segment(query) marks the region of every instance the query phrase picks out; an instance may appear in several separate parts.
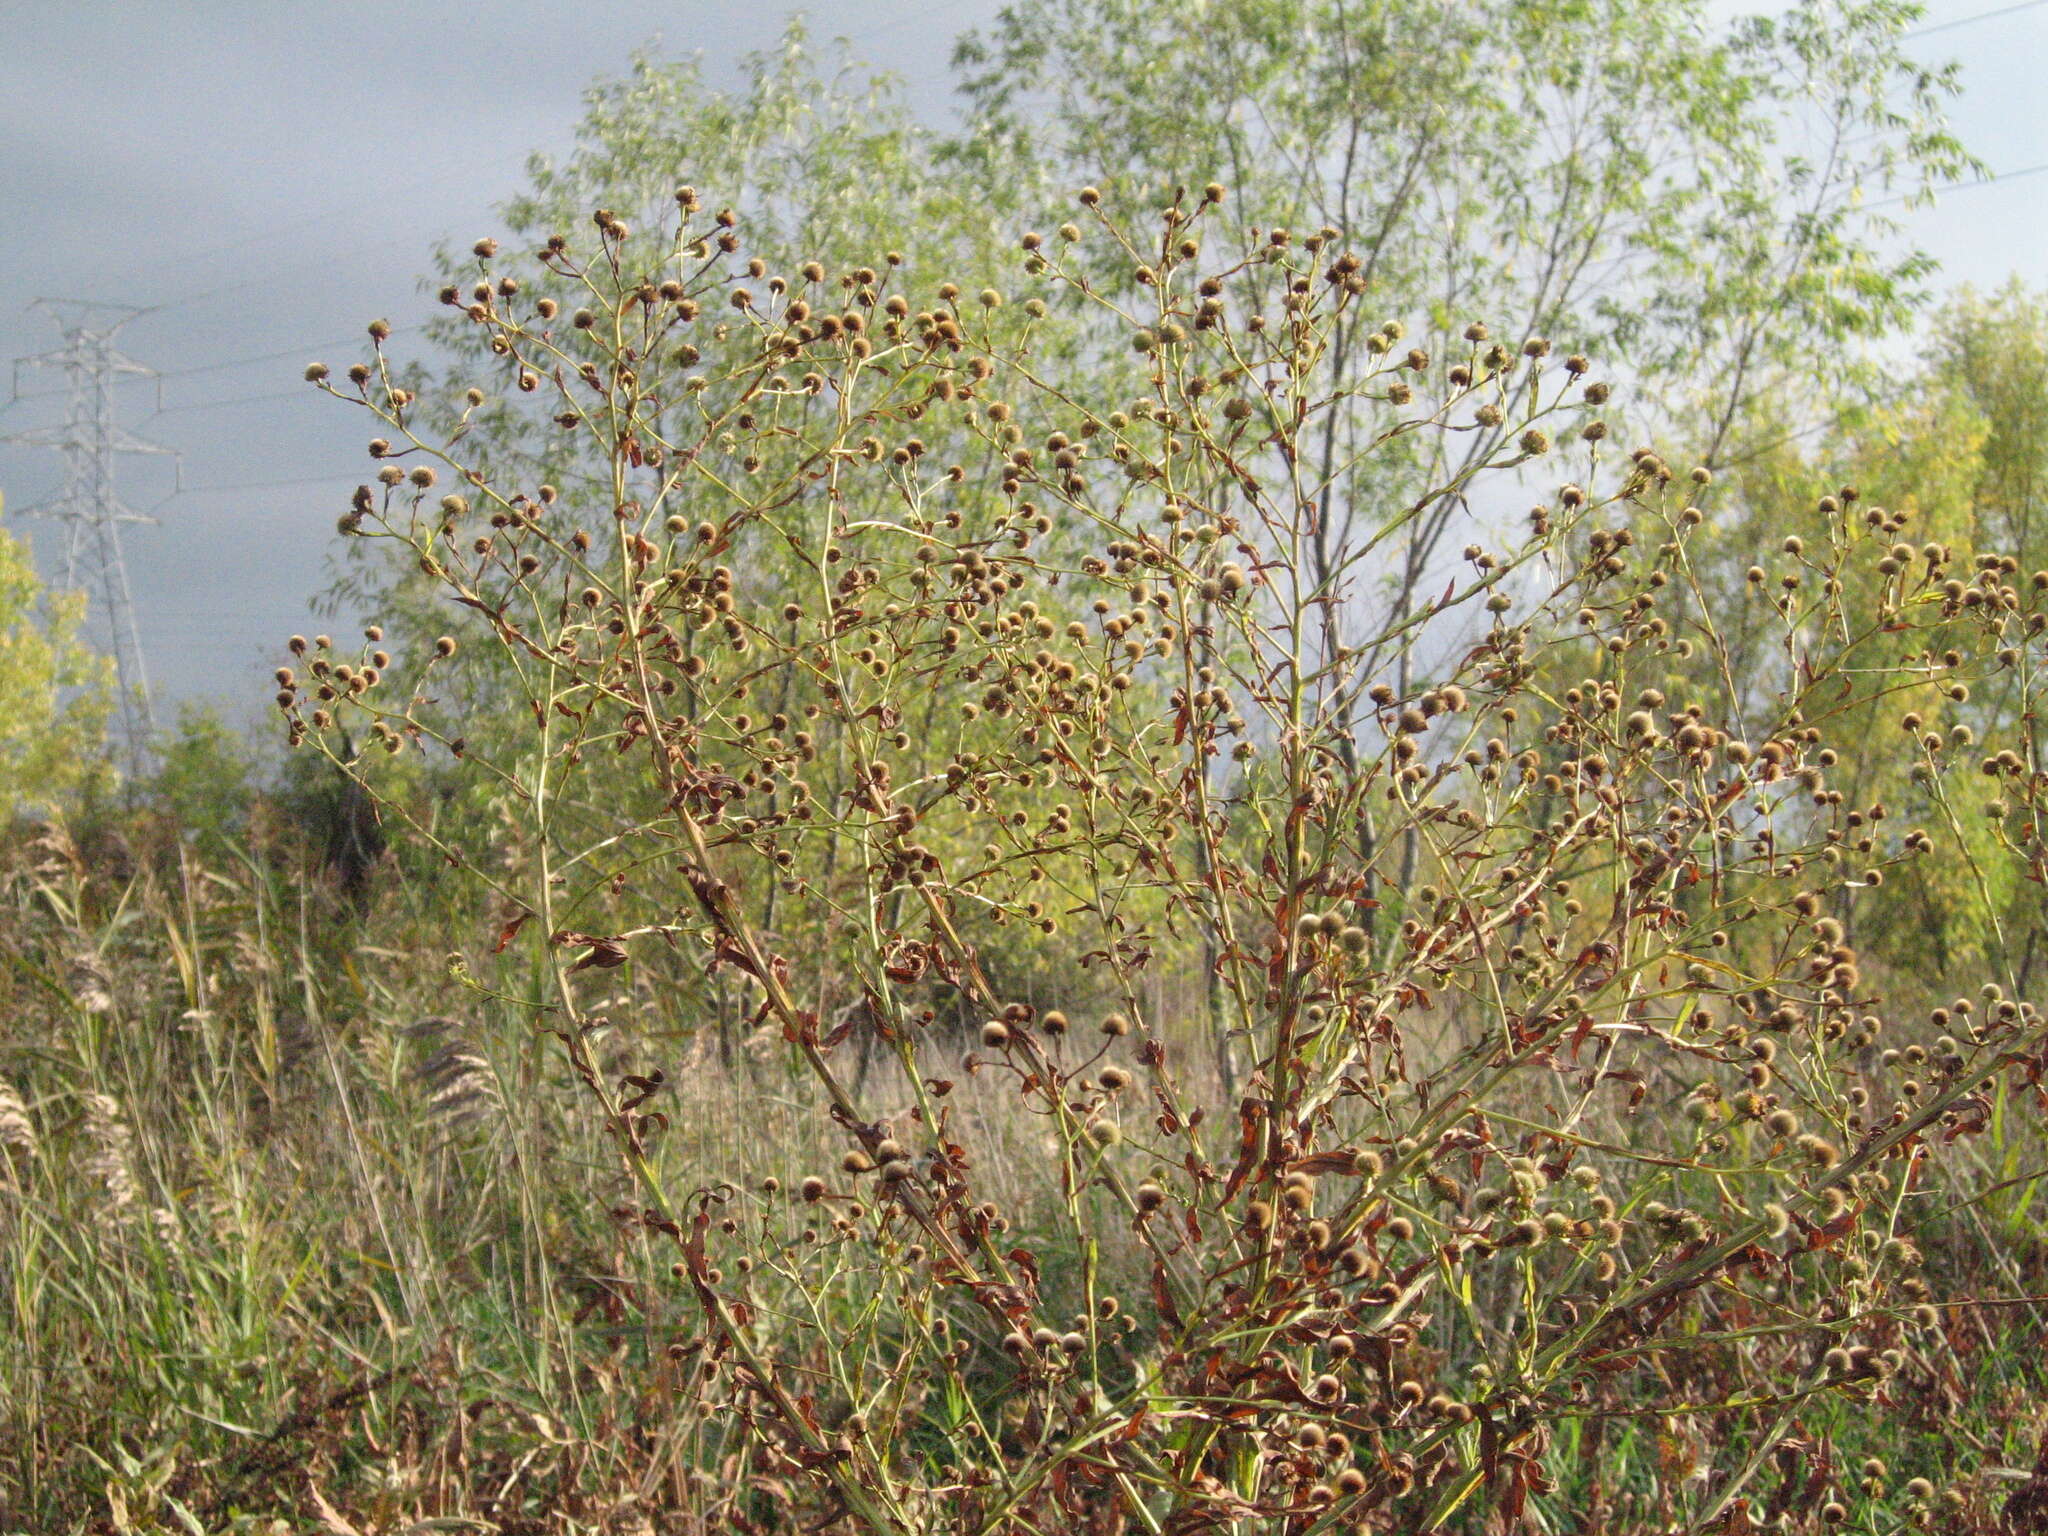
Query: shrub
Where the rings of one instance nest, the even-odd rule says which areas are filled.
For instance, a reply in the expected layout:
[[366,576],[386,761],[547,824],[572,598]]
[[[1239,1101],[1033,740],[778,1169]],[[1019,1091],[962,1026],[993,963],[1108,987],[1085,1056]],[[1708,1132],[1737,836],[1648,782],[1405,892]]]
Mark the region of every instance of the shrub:
[[[1698,593],[1687,550],[1711,507],[1711,474],[1611,442],[1587,360],[1471,322],[1452,356],[1425,356],[1391,318],[1366,332],[1374,367],[1330,382],[1330,330],[1373,302],[1341,232],[1241,231],[1219,186],[1126,219],[1083,190],[1071,234],[1028,238],[1021,282],[949,281],[912,294],[892,262],[782,276],[746,267],[741,220],[678,192],[679,228],[659,269],[637,269],[613,214],[544,253],[575,309],[493,280],[489,241],[462,306],[501,366],[436,429],[384,353],[319,386],[375,417],[377,480],[357,490],[343,533],[393,543],[465,621],[406,656],[299,641],[277,680],[290,738],[364,779],[361,756],[445,750],[500,788],[518,823],[517,857],[474,859],[400,797],[388,809],[494,897],[455,973],[506,1002],[522,951],[548,976],[530,1017],[565,1050],[634,1183],[613,1214],[643,1242],[667,1245],[701,1322],[670,1354],[697,1363],[749,1438],[750,1519],[873,1531],[1426,1530],[1600,1504],[1600,1435],[1663,1426],[1662,1519],[1832,1522],[1868,1505],[1931,1519],[1918,1485],[1799,1454],[1799,1428],[1877,1412],[1935,1369],[1950,1315],[1919,1271],[1921,1215],[1949,1144],[1987,1129],[1994,1094],[2039,1097],[2045,1030],[1994,934],[1981,987],[1923,1020],[1889,1012],[1853,945],[1859,907],[1890,872],[1958,845],[1950,819],[1919,828],[1831,789],[1830,723],[1908,685],[1956,699],[1993,671],[2040,689],[2048,577],[1938,547],[1891,560],[1895,519],[1844,488],[1817,502],[1828,538],[1761,556],[1743,592]],[[661,1062],[600,1063],[616,972],[651,973],[691,1000],[738,992],[841,1142],[838,1164],[789,1170],[764,1146],[682,1190],[654,1171],[672,1083]],[[1978,744],[2001,789],[1988,848],[2037,883],[2044,874],[2041,764],[2024,741]],[[524,737],[486,760],[437,669],[473,644],[503,652]],[[519,463],[518,435],[567,434],[606,474],[569,494],[479,470],[466,421],[496,391],[494,464]],[[1388,600],[1386,551],[1412,525],[1464,525],[1474,541],[1411,601]],[[1734,676],[1720,628],[1735,603],[1778,639],[1768,667]],[[1043,359],[1032,328],[1054,309],[1084,317],[1085,344]],[[1938,785],[1959,748],[1925,719],[1920,781]],[[651,359],[688,349],[682,388],[642,388]],[[1070,959],[991,972],[1022,935]],[[1150,377],[1138,399],[1107,397],[1132,354]],[[1128,281],[1101,282],[1102,250],[1122,253]],[[1548,471],[1540,505],[1498,512]]]

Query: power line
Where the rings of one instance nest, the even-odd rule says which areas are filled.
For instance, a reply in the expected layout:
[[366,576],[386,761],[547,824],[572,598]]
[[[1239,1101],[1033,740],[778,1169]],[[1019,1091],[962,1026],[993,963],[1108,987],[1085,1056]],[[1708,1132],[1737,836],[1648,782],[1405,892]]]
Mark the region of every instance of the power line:
[[[151,259],[152,270],[160,272],[167,267],[185,266],[296,235],[352,213],[364,205],[365,195],[357,194],[329,204],[314,212],[274,227],[266,227],[249,234],[205,246]],[[402,194],[452,183],[453,178],[430,174],[396,186],[380,188],[378,196]],[[180,308],[244,284],[236,283],[164,301],[149,307],[152,312]],[[473,181],[478,172],[474,168],[460,173],[465,181]],[[405,237],[400,235],[376,242],[376,246],[387,245]]]
[[[360,335],[354,333],[345,336],[301,344],[271,352],[187,368],[149,371],[149,378],[156,381],[193,377],[261,363],[290,359],[311,360],[310,355],[327,348],[343,346],[360,339]],[[47,390],[15,392],[6,404],[66,394],[64,388]],[[426,329],[426,321],[392,328],[389,335],[395,336],[413,333]]]
[[[1974,181],[1956,184],[1931,190],[1931,195],[1938,197],[1949,193],[2013,181],[2048,171],[2048,161],[1984,177]],[[1903,193],[1862,205],[1867,209],[1882,207],[1906,201],[1919,193]],[[2048,0],[2039,0],[2039,3],[2048,3]]]
[[[297,345],[270,353],[188,368],[162,371],[158,376],[165,379],[192,377],[259,363],[287,359],[310,360],[307,355],[326,348],[345,345],[360,338],[362,332],[334,339]],[[393,328],[388,335],[396,336],[424,330],[426,322],[418,322]]]
[[2034,9],[2048,3],[2048,0],[2018,0],[2018,2],[1980,13],[1922,27],[1901,34],[1901,41],[1909,40]]
[[[152,307],[151,313],[168,313],[187,308],[224,294],[271,284],[278,280],[278,274],[272,270],[253,277],[234,279],[209,288],[164,301]],[[419,242],[422,238],[417,231],[403,231],[374,241],[354,243],[340,248],[355,256]],[[253,239],[222,249],[237,249],[256,243]],[[489,217],[495,210],[485,210],[485,216]]]
[[280,479],[182,487],[156,503],[156,507],[191,496],[269,489],[277,489],[319,484],[334,485],[356,477],[344,470],[327,474]]
[[221,409],[256,403],[288,399],[304,399],[310,393],[306,388],[265,392],[220,400],[214,400],[162,407],[156,410],[145,422],[164,416]]

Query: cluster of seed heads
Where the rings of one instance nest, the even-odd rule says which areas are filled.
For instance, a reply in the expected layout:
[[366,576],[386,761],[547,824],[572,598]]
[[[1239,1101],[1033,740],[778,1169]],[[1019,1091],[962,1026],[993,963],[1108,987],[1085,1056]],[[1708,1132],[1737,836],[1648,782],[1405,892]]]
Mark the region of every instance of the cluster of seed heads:
[[[996,1500],[1019,1527],[1083,1521],[1171,1462],[1174,1529],[1258,1511],[1304,1524],[1411,1506],[1465,1476],[1481,1429],[1530,1436],[1546,1411],[1673,1391],[1631,1363],[1646,1337],[1717,1297],[1803,1324],[1729,1347],[1780,1391],[1870,1395],[1921,1370],[1939,1320],[1912,1241],[1884,1226],[1928,1136],[1973,1134],[1985,1085],[2042,1049],[2038,1011],[1999,990],[1942,1010],[1922,1042],[1852,940],[1873,893],[1949,835],[1935,801],[1895,807],[1857,793],[1835,729],[1868,654],[1930,696],[1906,717],[1929,784],[1973,752],[2006,849],[2040,858],[2045,780],[2031,749],[1922,712],[1963,709],[1987,677],[2038,678],[2048,579],[1901,537],[1911,519],[1840,489],[1746,586],[1800,656],[1793,686],[1729,681],[1719,617],[1691,598],[1715,475],[1645,447],[1618,456],[1588,359],[1472,322],[1427,350],[1387,317],[1342,231],[1236,230],[1214,185],[1126,224],[1091,187],[1051,236],[1023,235],[1021,285],[921,280],[899,252],[851,263],[750,252],[741,219],[682,188],[659,240],[603,209],[510,269],[491,240],[441,302],[479,338],[489,371],[432,401],[395,382],[387,357],[307,378],[377,422],[343,533],[382,542],[474,624],[471,642],[369,628],[359,649],[294,636],[275,682],[290,738],[368,781],[362,752],[439,748],[496,776],[553,856],[514,896],[563,958],[546,1015],[644,1190],[620,1218],[673,1241],[753,1433],[880,1529],[896,1518],[873,1501]],[[734,987],[815,1090],[845,1148],[837,1169],[676,1199],[647,1160],[660,1073],[609,1083],[588,1054],[586,979],[675,957],[676,988]],[[1387,482],[1385,548],[1456,517],[1481,469],[1529,475],[1564,477],[1516,530],[1475,537],[1442,588],[1381,609],[1366,549],[1327,555],[1330,507]],[[1043,1126],[1045,1201],[1086,1270],[1055,1273],[957,1104],[962,1076]],[[770,1288],[860,1300],[864,1346],[766,1353],[754,1328]],[[911,1401],[967,1401],[996,1372],[1017,1422],[967,1416],[942,1471],[905,1481]],[[495,664],[517,695],[507,719],[465,719],[464,668]],[[1033,339],[1058,325],[1097,371],[1060,379]],[[519,425],[518,453],[475,453],[491,407]],[[902,1067],[871,1109],[871,1063]],[[1337,377],[1336,330],[1359,341]]]

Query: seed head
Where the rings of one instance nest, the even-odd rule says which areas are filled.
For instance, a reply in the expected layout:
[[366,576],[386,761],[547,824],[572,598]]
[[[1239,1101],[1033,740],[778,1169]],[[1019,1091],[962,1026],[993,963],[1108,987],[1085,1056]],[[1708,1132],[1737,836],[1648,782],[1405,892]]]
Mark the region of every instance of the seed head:
[[1803,1158],[1818,1168],[1825,1169],[1834,1167],[1839,1161],[1840,1153],[1830,1142],[1816,1135],[1808,1134],[1799,1136],[1795,1144]]
[[28,1104],[10,1082],[0,1077],[0,1146],[23,1156],[33,1156],[39,1146],[36,1128],[30,1116]]

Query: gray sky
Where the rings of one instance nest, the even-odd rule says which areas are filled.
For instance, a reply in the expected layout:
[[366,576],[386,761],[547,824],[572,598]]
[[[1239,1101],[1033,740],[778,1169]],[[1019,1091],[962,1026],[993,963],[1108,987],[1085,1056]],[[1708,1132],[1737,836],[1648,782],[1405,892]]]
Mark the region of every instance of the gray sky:
[[[343,5],[285,0],[0,0],[0,205],[10,216],[0,250],[0,364],[55,345],[55,329],[25,306],[43,295],[159,306],[124,329],[121,346],[164,378],[123,388],[123,425],[183,453],[185,493],[175,497],[168,460],[124,462],[123,498],[161,523],[128,530],[126,544],[144,648],[160,700],[237,694],[236,715],[325,580],[335,517],[361,470],[361,425],[351,413],[315,398],[299,379],[305,361],[355,345],[368,318],[386,314],[402,326],[429,308],[417,285],[435,241],[491,233],[490,206],[518,188],[528,152],[567,148],[589,80],[621,69],[636,46],[703,55],[713,84],[738,84],[736,59],[780,35],[784,8],[713,0],[622,4],[607,0],[361,0]],[[1967,142],[1996,172],[2048,162],[2048,111],[2040,82],[2048,56],[2048,2],[1931,0],[1916,54],[1963,61],[1967,91],[1954,114]],[[1941,258],[1947,283],[2048,282],[2048,172],[1954,192],[1908,220],[1908,236]],[[805,7],[819,36],[846,35],[862,58],[904,76],[918,111],[935,120],[948,110],[945,61],[953,34],[992,15],[998,0],[844,0]],[[11,509],[38,502],[58,487],[55,453],[0,445],[0,485]],[[0,417],[0,432],[52,421],[61,398],[26,399]],[[47,572],[60,544],[55,525],[8,519],[16,534],[30,533]],[[23,391],[56,389],[55,375],[28,374]]]

